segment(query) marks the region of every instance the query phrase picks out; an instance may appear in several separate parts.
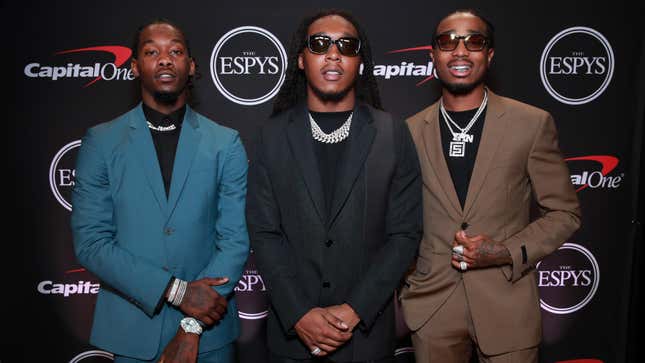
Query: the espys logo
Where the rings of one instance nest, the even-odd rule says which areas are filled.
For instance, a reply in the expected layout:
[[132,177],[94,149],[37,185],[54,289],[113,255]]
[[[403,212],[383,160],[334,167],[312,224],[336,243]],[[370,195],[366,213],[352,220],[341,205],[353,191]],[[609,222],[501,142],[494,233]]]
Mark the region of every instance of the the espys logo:
[[624,177],[624,172],[617,175],[609,175],[619,163],[619,159],[613,156],[607,155],[592,155],[588,156],[574,157],[565,159],[568,163],[571,170],[571,182],[576,188],[577,193],[587,188],[594,189],[615,189],[619,188]]
[[70,360],[69,363],[87,363],[112,362],[114,359],[114,355],[108,352],[99,350],[91,350],[89,351],[83,352],[79,354]]
[[41,62],[31,62],[24,67],[24,74],[30,78],[43,78],[55,81],[62,79],[75,78],[93,78],[82,87],[87,87],[101,80],[111,81],[114,80],[131,80],[135,79],[131,69],[127,68],[121,68],[131,56],[132,52],[130,48],[121,46],[96,46],[92,47],[82,48],[60,51],[53,54],[57,56],[62,55],[84,53],[92,53],[92,57],[97,53],[107,54],[111,61],[103,63],[91,59],[88,63],[75,63],[69,62],[63,65],[42,64]]
[[580,309],[590,302],[597,290],[600,278],[599,266],[593,254],[583,246],[572,243],[565,243],[559,249],[537,264],[538,276],[538,285],[540,289],[540,304],[541,308],[554,314],[567,314],[572,313]]
[[547,44],[542,54],[540,62],[540,74],[543,85],[554,98],[563,103],[573,105],[578,105],[590,102],[602,94],[608,86],[612,78],[615,60],[612,48],[607,39],[599,32],[591,28],[578,26],[565,29],[554,36]]
[[287,56],[284,48],[279,39],[266,29],[254,26],[242,26],[229,31],[218,40],[211,54],[210,65],[211,76],[218,90],[230,101],[243,105],[256,105],[266,102],[276,95],[284,81],[287,64]]
[[244,273],[234,289],[238,303],[238,314],[240,318],[250,320],[262,319],[268,316],[266,291],[267,289],[261,276],[256,269],[255,266],[253,250],[251,250],[245,269]]
[[[51,280],[45,280],[38,283],[37,290],[40,294],[47,295],[61,295],[64,297],[68,297],[71,295],[93,295],[98,294],[101,284],[88,281],[79,280],[71,283],[69,282],[55,282]],[[64,273],[67,275],[87,271],[81,267],[80,269],[69,270]]]
[[390,79],[394,77],[423,77],[423,79],[416,83],[417,87],[436,77],[436,72],[430,59],[430,52],[433,50],[431,45],[393,50],[386,53],[387,54],[411,53],[416,55],[408,57],[406,61],[401,61],[400,64],[375,65],[373,72],[374,76],[381,77],[385,79]]
[[65,208],[70,211],[72,210],[71,199],[71,190],[74,185],[76,156],[78,151],[77,149],[81,144],[81,140],[77,140],[69,143],[59,150],[52,160],[49,171],[49,179],[51,191],[58,202]]

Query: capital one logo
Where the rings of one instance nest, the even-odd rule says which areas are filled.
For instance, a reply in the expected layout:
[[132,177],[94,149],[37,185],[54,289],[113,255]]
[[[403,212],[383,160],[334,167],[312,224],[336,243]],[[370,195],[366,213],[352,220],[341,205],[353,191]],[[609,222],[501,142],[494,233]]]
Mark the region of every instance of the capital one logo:
[[81,140],[77,140],[69,143],[59,150],[52,160],[49,171],[49,179],[51,191],[58,202],[65,208],[70,211],[72,210],[71,199],[71,191],[75,183],[75,163],[78,150],[77,149],[81,144]]
[[587,249],[579,244],[565,243],[560,248],[537,264],[538,276],[538,284],[540,291],[540,304],[541,308],[554,314],[568,314],[579,310],[591,301],[597,290],[600,278],[599,266],[593,254]]
[[373,75],[379,77],[384,77],[384,79],[390,79],[394,77],[424,77],[421,81],[417,82],[415,86],[419,86],[436,77],[436,71],[433,66],[433,63],[430,59],[430,54],[433,46],[429,45],[416,47],[393,50],[386,53],[389,54],[397,54],[402,53],[407,55],[412,54],[422,55],[423,57],[419,63],[415,63],[409,55],[405,61],[401,61],[400,64],[376,65],[374,67]]
[[[113,80],[133,80],[135,78],[130,68],[121,68],[131,56],[132,52],[130,48],[121,46],[95,46],[90,47],[66,50],[54,53],[55,56],[73,54],[77,55],[80,54],[84,55],[85,62],[81,63],[77,62],[68,62],[64,64],[43,64],[43,62],[31,62],[24,67],[24,75],[30,78],[43,78],[55,81],[62,79],[79,78],[88,78],[92,79],[82,87],[88,87],[100,80],[112,81]],[[96,53],[108,56],[112,61],[103,63],[96,60]]]
[[612,78],[615,63],[613,50],[607,39],[599,32],[591,28],[578,26],[566,29],[555,35],[547,44],[542,54],[540,62],[540,74],[542,82],[549,94],[562,103],[573,105],[585,104],[592,101],[602,94],[608,86]]
[[618,164],[620,160],[614,156],[606,155],[592,155],[588,156],[574,157],[565,159],[568,163],[571,170],[571,182],[576,188],[577,193],[587,188],[594,189],[615,189],[619,188],[624,177],[624,173],[616,174],[611,174]]
[[287,56],[284,48],[279,39],[266,29],[254,26],[242,26],[229,31],[220,38],[213,49],[210,61],[210,69],[213,82],[221,94],[231,101],[243,105],[256,105],[266,102],[277,94],[285,78],[285,72],[287,65]]
[[238,303],[238,314],[240,318],[250,320],[264,319],[268,314],[266,292],[267,289],[261,276],[255,268],[253,251],[251,251],[244,273],[234,289]]

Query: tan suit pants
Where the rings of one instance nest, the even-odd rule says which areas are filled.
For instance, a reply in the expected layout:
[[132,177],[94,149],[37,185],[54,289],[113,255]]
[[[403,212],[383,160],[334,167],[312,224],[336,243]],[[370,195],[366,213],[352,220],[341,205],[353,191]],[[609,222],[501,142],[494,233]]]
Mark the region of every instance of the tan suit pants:
[[477,340],[463,283],[461,281],[453,293],[435,314],[418,330],[412,333],[412,339],[417,363],[469,363],[474,347],[481,363],[538,363],[538,347],[491,356],[484,355],[478,347]]

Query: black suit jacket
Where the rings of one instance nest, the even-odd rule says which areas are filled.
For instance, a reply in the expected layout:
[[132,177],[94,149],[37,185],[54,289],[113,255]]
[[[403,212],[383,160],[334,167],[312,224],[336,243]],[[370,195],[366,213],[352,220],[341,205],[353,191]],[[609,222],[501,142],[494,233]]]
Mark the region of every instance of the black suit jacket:
[[247,222],[258,268],[267,286],[270,300],[270,312],[267,324],[269,349],[277,355],[300,359],[310,357],[309,350],[298,338],[293,328],[300,318],[312,308],[348,303],[362,319],[351,340],[329,357],[336,361],[352,361],[374,359],[392,355],[395,348],[395,335],[393,293],[416,253],[421,234],[421,183],[418,158],[407,125],[401,121],[394,121],[390,115],[365,105],[358,105],[355,110],[349,136],[340,165],[330,212],[327,216],[321,179],[305,104],[301,104],[268,120],[260,132],[256,158],[250,164],[247,201]]

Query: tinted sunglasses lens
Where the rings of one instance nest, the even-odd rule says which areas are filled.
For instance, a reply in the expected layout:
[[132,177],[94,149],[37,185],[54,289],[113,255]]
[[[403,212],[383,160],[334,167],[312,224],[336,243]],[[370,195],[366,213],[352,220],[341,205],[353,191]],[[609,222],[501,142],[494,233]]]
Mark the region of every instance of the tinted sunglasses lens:
[[340,38],[337,42],[339,49],[340,53],[346,56],[354,56],[358,54],[360,50],[360,40],[356,38]]
[[441,34],[436,38],[436,42],[440,50],[445,51],[450,51],[454,50],[457,46],[459,39],[454,37],[452,34]]
[[313,53],[320,54],[325,54],[328,50],[332,41],[329,37],[321,36],[311,36],[308,42],[308,46],[309,50]]
[[485,36],[480,34],[472,34],[465,39],[465,44],[467,49],[473,51],[477,51],[481,50],[485,47],[486,43],[487,40]]

